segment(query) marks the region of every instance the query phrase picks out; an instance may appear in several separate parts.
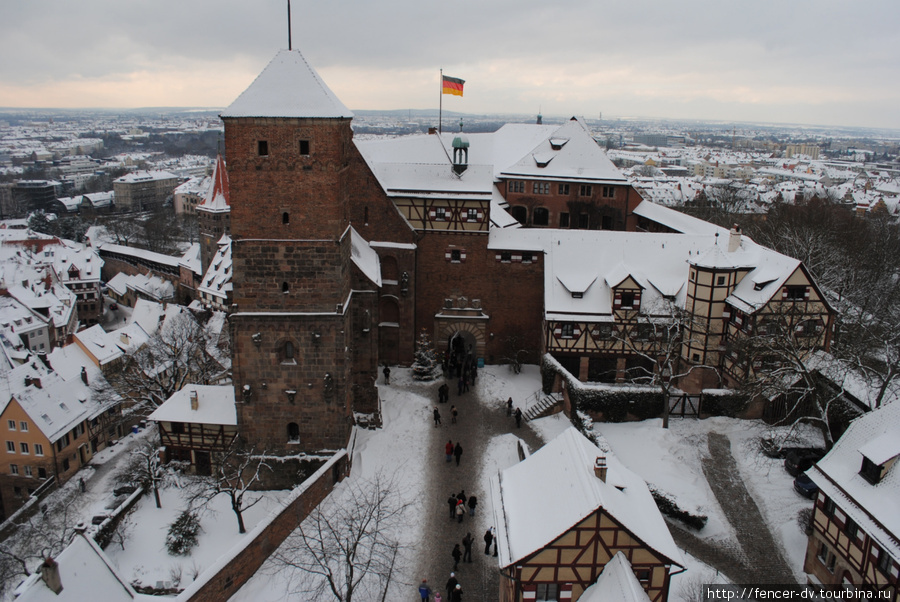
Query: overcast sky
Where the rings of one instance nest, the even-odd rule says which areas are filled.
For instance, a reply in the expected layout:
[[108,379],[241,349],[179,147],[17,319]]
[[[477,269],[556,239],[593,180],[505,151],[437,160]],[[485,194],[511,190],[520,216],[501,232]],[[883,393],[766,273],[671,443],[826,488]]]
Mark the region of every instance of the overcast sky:
[[[349,109],[438,108],[438,71],[466,80],[464,97],[444,96],[444,109],[471,113],[538,113],[555,116],[684,118],[900,128],[900,2],[896,0],[755,0],[742,2],[694,0],[451,0],[292,0],[293,42]],[[165,106],[224,107],[231,103],[287,42],[286,0],[0,0],[0,107],[134,107]]]

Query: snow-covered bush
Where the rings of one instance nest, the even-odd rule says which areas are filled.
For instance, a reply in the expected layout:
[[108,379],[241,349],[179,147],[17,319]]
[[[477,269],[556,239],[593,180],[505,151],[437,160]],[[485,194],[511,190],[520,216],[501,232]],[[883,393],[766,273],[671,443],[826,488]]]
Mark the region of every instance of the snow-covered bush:
[[200,529],[200,525],[198,517],[193,513],[189,511],[183,511],[174,522],[170,525],[166,539],[166,547],[169,554],[186,556],[197,543],[197,539]]

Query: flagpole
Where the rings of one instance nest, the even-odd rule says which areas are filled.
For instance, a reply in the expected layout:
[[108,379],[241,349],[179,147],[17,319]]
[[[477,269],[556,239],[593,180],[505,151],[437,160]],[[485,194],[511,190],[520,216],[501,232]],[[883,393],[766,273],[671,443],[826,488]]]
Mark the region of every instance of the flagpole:
[[442,132],[442,107],[443,85],[442,68],[440,69],[439,88],[439,134],[443,133]]

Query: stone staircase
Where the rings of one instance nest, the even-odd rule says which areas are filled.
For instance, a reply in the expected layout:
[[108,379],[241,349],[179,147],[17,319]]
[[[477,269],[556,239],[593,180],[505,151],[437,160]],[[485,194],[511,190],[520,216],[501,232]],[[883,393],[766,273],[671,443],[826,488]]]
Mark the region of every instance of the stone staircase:
[[530,404],[527,410],[522,414],[526,422],[552,414],[554,407],[562,401],[562,394],[558,393],[544,394],[542,390],[538,390],[528,401],[537,400]]

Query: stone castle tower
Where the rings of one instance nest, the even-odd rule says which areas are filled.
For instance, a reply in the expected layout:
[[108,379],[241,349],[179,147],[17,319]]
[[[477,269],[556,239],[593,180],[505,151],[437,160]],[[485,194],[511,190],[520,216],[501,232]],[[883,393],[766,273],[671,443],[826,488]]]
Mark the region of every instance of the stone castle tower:
[[256,449],[284,455],[338,449],[347,445],[354,413],[377,410],[377,395],[374,385],[377,366],[377,345],[367,341],[366,320],[371,320],[377,305],[354,291],[353,241],[355,234],[349,227],[350,171],[352,147],[351,114],[298,51],[280,51],[250,86],[222,113],[229,175],[234,268],[232,321],[233,337],[233,375],[240,433]]

